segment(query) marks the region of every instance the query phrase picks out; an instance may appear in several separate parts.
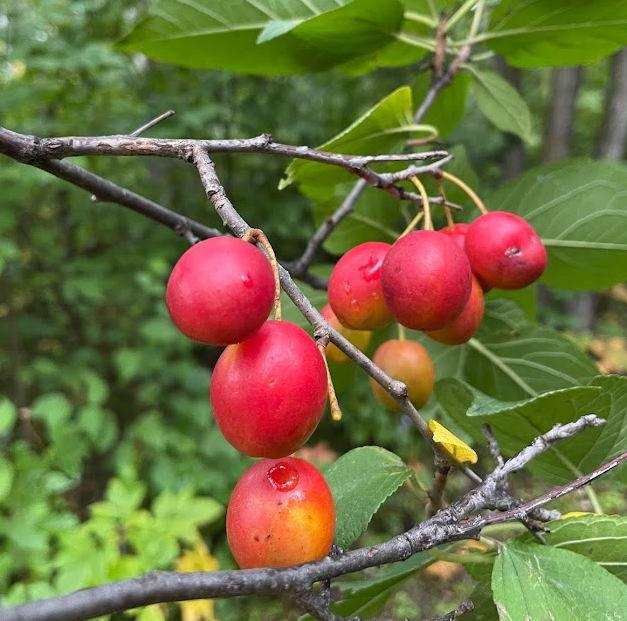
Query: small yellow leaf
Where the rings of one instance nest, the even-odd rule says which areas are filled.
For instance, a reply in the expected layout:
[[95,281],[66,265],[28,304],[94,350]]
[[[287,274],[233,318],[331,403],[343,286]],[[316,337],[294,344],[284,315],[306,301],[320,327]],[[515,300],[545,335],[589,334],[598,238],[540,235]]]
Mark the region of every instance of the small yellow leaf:
[[[214,571],[219,569],[218,561],[212,556],[204,543],[200,540],[192,550],[185,550],[181,556],[175,561],[175,567],[177,571],[183,572]],[[182,621],[217,621],[214,614],[214,600],[208,599],[203,600],[194,600],[179,602],[181,609],[181,615]]]
[[561,520],[572,518],[586,516],[590,515],[594,515],[594,513],[588,512],[570,512],[562,515],[560,519],[563,519]]
[[460,463],[470,463],[474,464],[478,461],[478,457],[475,451],[464,442],[449,431],[434,419],[429,422],[429,427],[433,434],[433,438],[436,443],[441,445],[442,447],[452,458]]

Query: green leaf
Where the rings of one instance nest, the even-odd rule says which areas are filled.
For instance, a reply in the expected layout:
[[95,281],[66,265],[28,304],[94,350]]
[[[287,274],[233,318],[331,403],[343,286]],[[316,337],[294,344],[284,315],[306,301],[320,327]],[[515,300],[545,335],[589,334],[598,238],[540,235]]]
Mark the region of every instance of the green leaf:
[[516,304],[523,310],[528,320],[535,323],[537,316],[537,303],[538,293],[537,284],[535,283],[522,289],[512,290],[503,290],[493,289],[487,294],[491,300],[499,298],[513,301]]
[[134,614],[136,621],[163,621],[166,619],[165,612],[162,606],[155,604],[154,605],[146,606],[139,609],[137,615]]
[[622,0],[531,0],[524,2],[517,0],[505,0],[493,11],[488,32],[477,39],[484,40],[494,52],[504,57],[509,64],[518,67],[529,68],[551,66],[569,66],[591,62],[611,54],[627,43],[627,2]]
[[356,58],[338,67],[339,70],[352,75],[370,72],[380,67],[394,67],[415,63],[427,53],[435,49],[434,32],[437,26],[439,15],[437,11],[435,17],[432,12],[435,8],[434,3],[411,0],[400,0],[405,9],[402,22],[395,36],[394,40],[370,54]]
[[550,285],[575,290],[603,289],[613,284],[627,280],[627,203],[624,199],[627,188],[627,166],[620,162],[579,160],[575,159],[533,168],[487,197],[486,203],[490,209],[512,212],[526,219],[541,237],[549,255],[547,268],[540,281]]
[[395,491],[411,476],[412,472],[398,456],[382,448],[370,446],[354,449],[343,455],[325,471],[325,476],[333,494],[336,506],[336,543],[341,547],[348,547],[364,532],[373,516],[387,497]]
[[89,371],[84,374],[82,379],[86,386],[87,392],[86,398],[89,403],[102,404],[107,399],[109,392],[109,388],[106,382],[99,376],[95,373]]
[[[467,95],[471,81],[469,73],[459,73],[453,79],[449,85],[438,94],[436,105],[431,106],[421,122],[434,126],[437,130],[440,137],[447,137],[459,124],[465,111]],[[419,74],[412,84],[414,100],[418,102],[423,101],[431,85],[431,72],[424,72]]]
[[31,407],[33,416],[45,421],[50,430],[53,430],[64,422],[68,420],[72,412],[72,405],[65,395],[56,392],[46,394],[41,396],[35,400]]
[[[601,388],[601,396],[598,401],[609,399],[609,405],[602,408],[599,403],[598,416],[608,421],[601,429],[601,434],[594,446],[589,446],[587,456],[582,460],[581,469],[585,472],[589,472],[603,463],[611,460],[627,450],[627,418],[625,414],[627,407],[627,378],[622,376],[609,376],[599,375],[592,380],[589,385]],[[623,465],[614,472],[614,476],[627,483],[627,468]]]
[[465,615],[467,619],[465,621],[498,621],[498,613],[494,603],[491,584],[494,564],[496,557],[492,552],[483,554],[484,562],[479,562],[464,564],[464,567],[476,583],[469,597],[474,605],[474,609]]
[[105,450],[111,447],[117,436],[117,429],[114,415],[108,410],[94,403],[88,403],[79,410],[77,418],[77,423],[98,450]]
[[[338,255],[343,254],[355,246],[368,241],[380,241],[392,244],[401,232],[395,230],[394,226],[400,219],[400,202],[383,192],[366,188],[354,205],[354,209],[333,231],[324,244],[324,249],[332,254]],[[315,204],[313,210],[316,224],[320,224],[337,210],[352,188],[354,184],[334,186],[335,191],[332,198]]]
[[[550,390],[579,386],[588,382],[598,374],[598,370],[592,361],[569,340],[556,331],[530,323],[523,310],[510,300],[498,298],[486,300],[484,319],[475,337],[466,344],[452,347],[436,343],[419,332],[407,331],[407,336],[421,343],[429,352],[436,370],[436,377],[460,379],[493,398],[509,401],[525,399]],[[428,413],[432,414],[436,411],[430,409]]]
[[492,581],[494,597],[501,620],[514,621],[526,621],[530,619],[554,619],[558,621],[581,621],[585,619],[620,619],[623,611],[627,610],[627,585],[588,558],[570,551],[551,547],[513,541],[504,545],[495,563]]
[[197,526],[207,524],[214,521],[222,515],[224,510],[222,505],[217,501],[209,497],[194,497],[191,489],[187,488],[177,492],[167,490],[163,491],[153,502],[152,507],[152,511],[155,517],[161,519],[184,519],[192,525]]
[[117,46],[122,49],[141,52],[157,60],[191,67],[224,70],[249,74],[268,75],[295,74],[326,70],[355,58],[371,53],[393,41],[403,19],[403,7],[395,0],[380,2],[376,0],[319,0],[315,4],[301,0],[267,0],[226,3],[221,0],[206,0],[201,4],[191,4],[182,0],[157,0],[151,8],[149,15],[126,37]]
[[[623,582],[627,582],[627,556],[624,552],[627,548],[627,517],[620,515],[602,515],[588,514],[564,518],[547,524],[549,531],[544,535],[548,543],[553,547],[572,551],[587,557],[621,579]],[[533,537],[525,534],[521,539],[528,543],[532,542]]]
[[473,77],[472,90],[479,108],[489,121],[495,125],[498,129],[515,134],[528,143],[532,140],[532,123],[530,111],[526,103],[512,85],[496,73],[489,70],[479,70],[470,64],[467,68]]
[[587,382],[599,372],[594,363],[569,340],[553,329],[532,324],[514,331],[490,331],[489,322],[484,321],[477,334],[468,343],[464,371],[466,381],[493,397],[504,400],[515,400],[537,395],[542,392],[581,385]]
[[[388,153],[399,147],[406,137],[418,131],[432,131],[428,126],[413,124],[413,101],[411,90],[407,85],[399,88],[381,100],[344,130],[333,138],[317,148],[321,150],[352,155],[364,155],[376,153]],[[295,182],[316,186],[325,186],[354,180],[354,176],[339,167],[302,160],[295,160],[286,169],[283,180],[279,184],[280,190]]]
[[[597,386],[579,387],[553,391],[534,398],[515,402],[504,402],[493,399],[456,379],[444,379],[438,381],[435,389],[438,400],[448,415],[467,433],[476,441],[483,442],[480,426],[485,423],[489,424],[505,455],[512,455],[531,443],[536,437],[550,430],[555,424],[571,422],[585,415],[594,413],[601,417],[609,413],[610,398]],[[594,459],[600,466],[605,460],[605,442],[601,441],[602,428],[588,428],[573,438],[556,444],[533,460],[528,467],[537,477],[560,484],[568,482],[592,469],[583,467],[584,462],[589,463]]]
[[[391,570],[379,570],[376,579],[353,582],[338,582],[334,585],[341,591],[341,600],[331,604],[331,611],[343,617],[356,616],[363,619],[368,619],[378,614],[394,591],[405,581],[431,564],[435,559],[427,552],[423,552],[414,555],[408,560],[394,564]],[[304,615],[298,621],[311,621],[314,619],[309,615]]]
[[13,428],[17,419],[17,407],[7,398],[4,397],[0,399],[0,435],[7,433]]
[[7,496],[11,490],[14,478],[14,466],[9,460],[0,455],[0,501],[3,501]]

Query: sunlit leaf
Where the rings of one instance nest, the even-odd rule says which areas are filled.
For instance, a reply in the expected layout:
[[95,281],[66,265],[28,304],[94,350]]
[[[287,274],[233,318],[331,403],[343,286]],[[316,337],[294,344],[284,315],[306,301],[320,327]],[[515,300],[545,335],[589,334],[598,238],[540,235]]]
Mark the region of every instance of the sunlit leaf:
[[495,125],[498,129],[515,134],[527,142],[531,142],[532,134],[532,123],[530,111],[525,101],[512,85],[495,72],[487,70],[480,70],[472,66],[468,66],[473,79],[472,90],[479,108],[489,121]]
[[118,45],[121,49],[139,51],[157,60],[197,68],[207,68],[261,75],[283,75],[321,71],[371,53],[393,41],[403,19],[403,7],[397,0],[323,0],[313,3],[302,0],[262,0],[258,1],[246,0],[236,3],[212,0],[194,4],[180,0],[156,0],[150,7],[148,15]]
[[[388,153],[397,149],[409,135],[419,132],[435,135],[435,130],[428,126],[414,124],[412,119],[414,106],[411,90],[407,85],[399,88],[384,98],[357,119],[348,127],[333,138],[317,148],[321,150],[352,155],[370,155],[374,153]],[[297,159],[289,165],[278,188],[282,189],[295,182],[307,185],[331,185],[356,179],[340,167]]]
[[504,57],[509,64],[518,67],[568,66],[591,62],[614,52],[627,43],[627,1],[621,0],[531,0],[524,2],[516,0],[503,0],[492,14],[488,32],[481,37],[498,54]]

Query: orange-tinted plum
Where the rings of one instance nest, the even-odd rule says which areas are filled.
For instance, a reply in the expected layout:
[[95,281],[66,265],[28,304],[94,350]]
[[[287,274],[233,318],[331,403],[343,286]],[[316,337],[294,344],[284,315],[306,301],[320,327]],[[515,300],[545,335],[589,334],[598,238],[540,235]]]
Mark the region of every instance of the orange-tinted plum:
[[[368,331],[352,330],[343,326],[337,318],[330,305],[326,304],[320,311],[321,314],[329,324],[350,342],[361,351],[365,351],[371,339],[372,333]],[[350,358],[336,346],[330,342],[326,349],[327,360],[338,363],[346,363],[350,361]]]
[[484,310],[484,297],[482,288],[477,278],[473,277],[473,282],[470,297],[461,315],[439,330],[423,332],[429,337],[438,342],[450,345],[458,345],[467,342],[476,332],[483,318]]
[[301,328],[288,321],[266,321],[261,329],[245,342],[228,346],[217,361],[211,380],[210,396],[214,417],[225,438],[239,451],[251,457],[284,457],[299,449],[314,431],[324,410],[328,388],[326,367],[321,354],[312,338]]
[[392,315],[386,306],[383,297],[380,280],[381,267],[385,256],[391,246],[382,242],[367,242],[353,248],[340,258],[331,273],[328,289],[329,302],[338,319],[345,327],[355,330],[374,330],[384,327],[393,321]]
[[[417,342],[408,340],[388,340],[381,344],[373,356],[373,362],[391,377],[407,384],[409,400],[417,408],[421,408],[426,404],[432,394],[435,378],[435,370],[431,359],[426,349]],[[400,411],[401,407],[397,403],[375,380],[370,377],[369,381],[374,395],[383,406],[392,411]]]
[[507,212],[495,211],[480,216],[470,226],[466,234],[465,248],[472,270],[483,284],[502,289],[517,289],[522,288],[536,281],[544,271],[547,261],[547,253],[542,241],[531,226],[519,216]]
[[335,527],[335,509],[332,494],[324,478],[316,468],[308,462],[298,458],[288,457],[276,460],[265,459],[256,463],[244,473],[234,490],[228,506],[226,521],[227,539],[234,558],[241,568],[282,567],[321,559],[329,553],[333,542]]
[[396,241],[385,257],[381,271],[381,283],[386,304],[397,321],[408,328],[422,330],[433,330],[441,328],[460,315],[469,298],[472,284],[472,275],[467,257],[458,244],[439,232],[426,230],[420,230],[408,234]]
[[166,305],[173,322],[180,331],[193,340],[213,345],[224,345],[241,342],[254,334],[266,320],[273,304],[275,288],[274,276],[269,261],[260,250],[250,243],[232,237],[216,237],[199,242],[187,250],[177,262],[170,276],[166,291]]

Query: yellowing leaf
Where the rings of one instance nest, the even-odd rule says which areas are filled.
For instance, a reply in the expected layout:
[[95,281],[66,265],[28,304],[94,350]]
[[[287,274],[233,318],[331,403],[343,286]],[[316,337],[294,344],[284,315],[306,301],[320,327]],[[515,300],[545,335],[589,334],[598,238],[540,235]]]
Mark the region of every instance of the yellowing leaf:
[[561,518],[562,520],[572,518],[590,515],[594,515],[593,513],[587,512],[570,512],[562,515]]
[[460,439],[435,420],[429,421],[429,427],[433,434],[434,441],[442,447],[452,458],[460,463],[475,463],[479,460],[476,452]]
[[[204,543],[200,540],[196,545],[193,550],[186,550],[175,562],[175,567],[177,571],[183,572],[214,571],[219,569],[218,561],[212,556]],[[208,599],[202,600],[193,600],[180,602],[182,621],[217,621],[214,615],[214,600]]]

